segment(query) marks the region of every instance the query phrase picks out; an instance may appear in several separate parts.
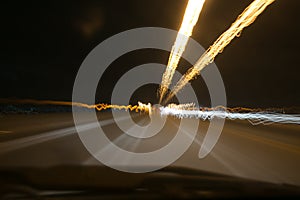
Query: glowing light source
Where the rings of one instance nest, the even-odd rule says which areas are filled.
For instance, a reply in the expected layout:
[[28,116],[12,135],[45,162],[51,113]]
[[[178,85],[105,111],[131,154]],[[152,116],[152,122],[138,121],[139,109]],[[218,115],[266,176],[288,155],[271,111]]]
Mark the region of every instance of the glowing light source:
[[159,89],[160,103],[165,95],[172,80],[172,78],[178,65],[180,59],[184,51],[187,44],[189,38],[192,34],[193,28],[197,22],[205,0],[189,0],[185,12],[182,23],[175,41],[170,54],[166,70],[163,75],[161,84]]
[[189,69],[185,75],[179,80],[170,93],[167,97],[165,101],[166,102],[170,101],[172,97],[178,93],[185,85],[199,74],[201,70],[209,64],[212,63],[217,55],[222,52],[225,47],[236,37],[240,36],[243,29],[253,23],[257,17],[265,10],[267,6],[274,2],[276,0],[254,0],[243,12],[236,20],[227,31],[225,31],[203,55],[199,59],[193,67]]

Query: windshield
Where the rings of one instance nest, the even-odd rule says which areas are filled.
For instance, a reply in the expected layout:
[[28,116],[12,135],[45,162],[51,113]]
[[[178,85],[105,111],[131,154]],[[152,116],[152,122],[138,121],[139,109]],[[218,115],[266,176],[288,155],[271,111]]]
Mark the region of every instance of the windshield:
[[[294,23],[299,0],[283,1],[264,0],[244,1],[233,0],[227,1],[194,0],[186,1],[161,0],[141,1],[135,0],[117,1],[88,0],[77,2],[70,1],[58,2],[46,1],[33,3],[25,2],[4,2],[2,14],[2,45],[0,83],[0,174],[8,172],[4,180],[19,180],[33,175],[36,187],[46,184],[59,185],[59,189],[76,182],[74,177],[78,177],[78,186],[93,187],[88,177],[98,177],[113,173],[114,181],[107,178],[100,183],[102,187],[111,185],[132,186],[134,181],[143,182],[147,176],[165,172],[170,176],[200,176],[197,180],[179,180],[183,184],[210,183],[201,175],[233,180],[254,181],[274,184],[300,186],[300,126],[299,70],[297,64],[297,48],[298,28]],[[234,190],[226,188],[225,182],[219,187],[225,190]],[[154,179],[158,185],[161,179]],[[54,179],[62,174],[67,176]]]

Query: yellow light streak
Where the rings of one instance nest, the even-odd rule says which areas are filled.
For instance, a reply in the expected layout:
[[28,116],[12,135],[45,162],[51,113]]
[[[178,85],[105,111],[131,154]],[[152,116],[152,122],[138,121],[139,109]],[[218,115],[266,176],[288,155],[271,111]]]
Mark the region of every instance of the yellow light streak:
[[150,103],[146,104],[139,102],[138,101],[138,105],[119,105],[102,103],[94,104],[88,104],[77,102],[60,101],[46,100],[23,99],[22,100],[14,99],[0,99],[0,103],[11,104],[24,104],[43,105],[47,105],[68,106],[73,106],[91,109],[95,109],[98,111],[100,111],[108,109],[113,109],[130,111],[141,112],[145,112],[151,114],[152,107]]
[[186,47],[189,38],[192,34],[193,28],[197,22],[205,0],[189,0],[188,4],[187,5],[182,23],[171,51],[168,62],[166,70],[163,75],[161,84],[158,93],[159,91],[160,104],[162,100],[167,91],[172,80],[172,79],[181,57]]
[[236,20],[227,31],[225,31],[203,55],[199,59],[193,67],[188,70],[186,74],[182,77],[172,89],[170,93],[165,100],[165,103],[171,100],[171,98],[179,92],[187,83],[193,79],[198,75],[199,75],[201,70],[208,65],[213,62],[216,56],[223,51],[224,48],[236,37],[240,36],[242,30],[246,27],[253,23],[258,16],[265,10],[267,6],[274,2],[276,0],[254,0],[243,12]]

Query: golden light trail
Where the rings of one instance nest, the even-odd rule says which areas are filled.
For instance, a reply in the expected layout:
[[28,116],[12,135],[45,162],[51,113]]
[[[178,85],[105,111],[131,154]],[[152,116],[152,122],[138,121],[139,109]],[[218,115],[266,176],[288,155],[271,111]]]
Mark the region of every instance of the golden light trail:
[[100,111],[108,109],[113,109],[129,111],[141,112],[145,112],[151,114],[152,108],[151,103],[145,104],[138,102],[138,105],[118,105],[101,103],[95,104],[88,104],[77,102],[60,101],[46,100],[23,99],[21,100],[15,99],[17,100],[11,99],[0,99],[0,103],[11,104],[25,104],[42,105],[46,105],[67,106],[73,106],[91,109],[95,109],[98,111]]
[[170,54],[166,70],[163,75],[161,84],[159,90],[159,96],[160,100],[159,102],[161,103],[163,98],[167,91],[172,80],[172,78],[178,65],[180,59],[184,51],[187,44],[189,38],[192,34],[193,28],[197,22],[205,0],[189,0],[185,12],[182,23],[173,46]]
[[242,30],[246,27],[253,23],[257,17],[265,10],[267,6],[274,2],[276,0],[254,0],[243,12],[236,20],[227,31],[225,31],[203,55],[199,59],[193,67],[189,69],[185,75],[179,80],[170,93],[164,102],[165,103],[171,100],[171,98],[175,95],[190,81],[198,75],[199,75],[201,70],[209,64],[212,63],[217,55],[222,52],[225,47],[236,37],[240,36]]

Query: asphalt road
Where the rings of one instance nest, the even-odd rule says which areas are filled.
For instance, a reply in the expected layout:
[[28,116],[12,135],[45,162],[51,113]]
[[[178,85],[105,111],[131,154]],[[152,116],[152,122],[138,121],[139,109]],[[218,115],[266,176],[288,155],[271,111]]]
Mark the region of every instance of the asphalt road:
[[[200,121],[198,133],[193,143],[187,151],[176,161],[171,165],[181,166],[258,180],[280,183],[286,183],[300,185],[300,126],[296,125],[282,125],[278,124],[254,126],[245,121],[226,121],[223,131],[217,143],[211,152],[203,159],[198,158],[199,149],[205,135],[209,122],[207,121]],[[55,114],[36,114],[24,115],[20,114],[0,115],[0,167],[17,167],[25,166],[44,167],[68,164],[83,165],[96,165],[100,164],[97,160],[93,158],[83,145],[78,135],[72,119],[72,113],[57,113]],[[107,136],[117,145],[124,149],[135,152],[149,152],[160,148],[167,144],[171,141],[178,128],[180,120],[172,118],[168,118],[164,127],[156,136],[146,139],[135,139],[124,134],[116,124],[109,113],[99,113],[99,120],[101,125]],[[95,127],[97,123],[89,121],[88,116],[86,120],[81,122],[80,129],[87,132],[91,132],[96,131]],[[143,115],[133,114],[133,119],[141,126],[145,125],[149,122],[149,118]],[[128,119],[120,112],[120,120],[124,125]],[[189,125],[177,134],[189,134]],[[119,159],[117,154],[111,155],[111,159]],[[196,119],[189,119],[191,124]]]

